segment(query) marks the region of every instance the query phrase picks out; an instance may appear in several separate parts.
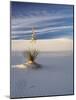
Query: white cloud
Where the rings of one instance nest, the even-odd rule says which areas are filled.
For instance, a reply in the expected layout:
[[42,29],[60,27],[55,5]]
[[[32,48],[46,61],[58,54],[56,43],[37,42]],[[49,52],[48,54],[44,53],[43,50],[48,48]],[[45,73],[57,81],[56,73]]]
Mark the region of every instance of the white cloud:
[[[62,24],[65,22],[61,22],[64,20],[63,19],[70,18],[73,16],[70,14],[66,14],[68,15],[58,13],[54,14],[47,13],[45,10],[43,13],[39,12],[40,13],[34,12],[36,13],[32,13],[28,16],[23,16],[16,18],[11,18],[11,30],[12,38],[19,37],[18,35],[21,34],[26,34],[26,36],[27,36],[31,35],[28,33],[32,33],[32,27],[39,27],[34,31],[38,34],[44,34],[46,32],[54,32],[63,31],[65,29],[71,29],[74,27],[71,25],[66,25]],[[58,24],[60,24],[63,26],[58,26]],[[47,27],[50,26],[53,25],[53,27]],[[24,30],[20,28],[22,28],[26,29]],[[60,21],[61,18],[62,20]],[[19,29],[21,30],[18,30]]]
[[[15,28],[27,27],[31,27],[35,24],[36,26],[38,23],[38,22],[51,21],[60,19],[64,18],[71,17],[71,15],[60,15],[56,14],[58,15],[52,15],[50,14],[46,15],[48,14],[44,15],[34,16],[34,15],[26,17],[24,16],[19,18],[15,18],[11,19],[11,23],[12,29]],[[52,23],[53,23],[53,22],[52,21]]]
[[[36,31],[38,35],[39,33],[43,32],[41,33],[45,32],[50,31],[48,32],[53,32],[60,31],[66,29],[70,29],[71,28],[72,30],[73,26],[60,26],[58,27],[49,27],[41,29],[36,30],[35,33]],[[12,31],[12,34],[17,34],[21,33],[23,34],[26,33],[24,34],[28,33],[32,33],[32,30],[28,30],[26,31]]]

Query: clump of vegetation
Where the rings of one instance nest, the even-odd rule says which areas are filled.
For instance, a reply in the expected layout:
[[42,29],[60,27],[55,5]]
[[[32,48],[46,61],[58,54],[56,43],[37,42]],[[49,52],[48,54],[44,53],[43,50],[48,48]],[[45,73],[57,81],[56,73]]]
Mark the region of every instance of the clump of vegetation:
[[35,63],[35,59],[36,59],[39,53],[40,52],[36,49],[29,50],[31,49],[27,50],[24,52],[24,57],[26,57],[28,61],[28,63]]

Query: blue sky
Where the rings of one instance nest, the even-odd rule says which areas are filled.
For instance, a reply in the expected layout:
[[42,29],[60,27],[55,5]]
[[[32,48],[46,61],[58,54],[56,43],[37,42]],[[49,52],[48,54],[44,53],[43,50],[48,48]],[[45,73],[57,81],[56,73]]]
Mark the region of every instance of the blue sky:
[[71,5],[64,5],[48,4],[33,3],[17,2],[11,2],[11,39],[18,39],[16,40],[21,39],[30,39],[32,34],[32,27],[36,28],[35,29],[35,31],[37,39],[47,39],[64,38],[68,38],[73,39],[73,6]]

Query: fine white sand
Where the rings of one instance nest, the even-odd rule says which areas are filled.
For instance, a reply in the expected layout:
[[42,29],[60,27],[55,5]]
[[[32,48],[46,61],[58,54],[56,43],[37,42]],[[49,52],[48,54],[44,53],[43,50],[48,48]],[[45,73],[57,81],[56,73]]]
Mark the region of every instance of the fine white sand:
[[[37,63],[41,65],[41,68],[37,70],[35,69],[30,69],[26,67],[28,66],[24,66],[25,61],[27,61],[27,58],[23,56],[23,51],[29,48],[31,43],[31,41],[29,40],[12,40],[11,43],[12,48],[11,63],[11,74],[10,83],[11,81],[10,88],[11,86],[10,92],[11,98],[20,97],[24,97],[41,96],[47,96],[60,95],[64,95],[73,94],[73,51],[73,41],[72,39],[68,39],[60,38],[60,39],[42,40],[37,40],[35,44],[35,46],[39,51],[43,51],[44,52],[40,52],[36,60]],[[50,52],[45,52],[47,51],[52,51]]]
[[[60,51],[58,52],[63,51],[72,51],[73,49],[73,40],[71,39],[61,38],[59,39],[55,39],[41,40],[36,40],[36,43],[33,43],[36,45],[34,45],[36,49],[38,49],[40,51],[45,51],[43,52],[49,51],[53,51],[53,52],[57,51],[55,52]],[[12,51],[23,51],[29,48],[31,48],[31,40],[13,40],[11,41]]]
[[58,55],[58,54],[55,56],[53,55],[49,52],[43,52],[45,53],[40,53],[36,60],[37,63],[41,65],[41,68],[37,69],[32,69],[26,68],[26,65],[24,68],[23,64],[26,58],[24,60],[24,58],[22,53],[14,53],[14,54],[11,60],[12,60],[11,63],[12,61],[11,70],[11,79],[10,77],[11,83],[11,90],[10,94],[12,98],[19,97],[24,97],[41,96],[47,96],[51,95],[49,96],[58,95],[64,95],[73,94],[73,56],[71,52],[68,56],[67,52],[65,56],[63,55]]

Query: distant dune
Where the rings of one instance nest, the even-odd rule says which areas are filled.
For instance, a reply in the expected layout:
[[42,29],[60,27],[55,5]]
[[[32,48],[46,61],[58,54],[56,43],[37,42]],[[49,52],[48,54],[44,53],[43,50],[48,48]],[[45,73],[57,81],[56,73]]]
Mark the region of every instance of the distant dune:
[[[73,49],[73,40],[71,39],[62,38],[58,39],[54,39],[42,40],[36,40],[36,42],[35,47],[40,51],[44,51],[44,52],[48,51],[55,52],[60,51],[58,52],[63,51],[72,51]],[[28,49],[29,47],[30,49],[31,40],[12,40],[11,42],[12,46],[11,44],[12,48],[12,51],[23,51]]]

